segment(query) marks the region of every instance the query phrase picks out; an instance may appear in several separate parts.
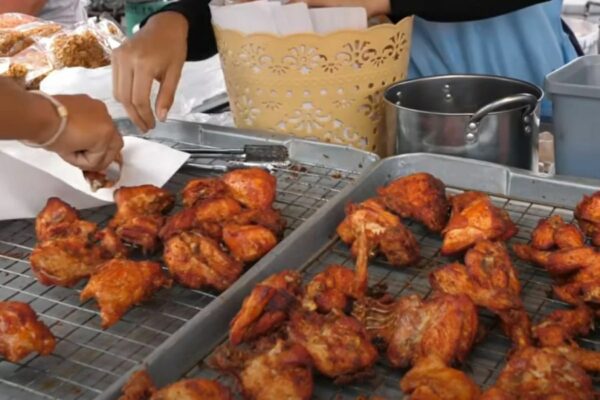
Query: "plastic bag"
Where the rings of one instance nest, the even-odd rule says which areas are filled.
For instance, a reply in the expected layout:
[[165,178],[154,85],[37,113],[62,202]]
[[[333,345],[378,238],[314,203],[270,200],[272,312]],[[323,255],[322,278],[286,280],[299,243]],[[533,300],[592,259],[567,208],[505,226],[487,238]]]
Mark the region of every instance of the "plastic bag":
[[18,26],[34,22],[39,20],[38,18],[24,14],[16,13],[5,13],[0,15],[0,29],[7,29],[14,28]]
[[15,31],[19,32],[33,39],[44,37],[49,37],[56,34],[65,29],[65,27],[60,24],[52,22],[37,21],[19,26],[15,28]]
[[0,57],[9,57],[17,54],[33,44],[34,44],[34,40],[23,33],[17,31],[11,30],[0,30]]
[[97,33],[94,29],[87,26],[82,26],[72,31],[64,31],[52,36],[48,41],[41,40],[42,44],[46,45],[49,50],[52,61],[56,68],[78,67],[91,68],[97,68],[110,65],[110,48],[102,36]]
[[88,26],[96,31],[97,34],[104,38],[106,42],[111,49],[114,49],[118,47],[125,41],[126,37],[125,35],[118,25],[113,21],[109,19],[103,18],[90,18],[88,21]]
[[40,82],[51,72],[54,70],[52,63],[45,51],[37,45],[32,45],[15,56],[4,60],[0,65],[0,75],[12,78],[28,89],[33,90],[39,89]]

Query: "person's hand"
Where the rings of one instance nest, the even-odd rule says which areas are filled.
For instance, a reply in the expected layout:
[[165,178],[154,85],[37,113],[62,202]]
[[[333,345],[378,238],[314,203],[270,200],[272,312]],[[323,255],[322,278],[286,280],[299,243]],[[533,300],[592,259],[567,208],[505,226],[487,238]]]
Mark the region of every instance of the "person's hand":
[[290,3],[304,2],[310,7],[361,7],[365,8],[369,17],[382,15],[386,15],[390,13],[390,0],[291,0]]
[[113,91],[115,99],[123,104],[129,116],[143,133],[155,127],[155,119],[150,100],[151,89],[154,80],[160,81],[160,88],[155,106],[156,114],[159,120],[164,121],[173,102],[175,94],[187,53],[187,45],[188,23],[183,15],[173,12],[162,12],[149,19],[145,26],[128,41],[114,51],[112,55],[113,75]]
[[[67,162],[85,171],[103,171],[118,157],[123,146],[123,140],[116,127],[104,104],[85,95],[53,96],[67,108],[68,114],[65,130],[54,144],[45,149],[56,153]],[[48,138],[39,138],[39,142],[43,143]]]

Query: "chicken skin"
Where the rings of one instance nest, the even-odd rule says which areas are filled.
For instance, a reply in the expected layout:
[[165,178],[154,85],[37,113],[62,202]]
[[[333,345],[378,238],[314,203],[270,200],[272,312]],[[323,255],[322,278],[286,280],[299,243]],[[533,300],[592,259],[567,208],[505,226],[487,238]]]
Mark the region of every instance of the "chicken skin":
[[584,336],[588,335],[592,326],[593,318],[593,314],[589,308],[585,306],[580,306],[575,309],[563,309],[554,311],[532,329],[533,336],[542,347],[556,347],[571,343],[576,336]]
[[191,208],[201,201],[222,198],[228,196],[228,189],[226,184],[219,178],[198,178],[188,181],[181,193],[184,207]]
[[267,209],[256,210],[248,209],[232,216],[226,222],[241,225],[258,225],[269,229],[278,239],[283,236],[287,223],[279,211],[272,208],[265,208]]
[[420,259],[418,243],[411,232],[403,226],[399,218],[387,211],[381,201],[377,199],[369,199],[357,205],[351,204],[346,207],[346,217],[338,227],[337,232],[343,242],[351,246],[352,254],[356,257],[359,252],[357,238],[362,230],[366,232],[369,254],[372,256],[380,250],[392,265],[400,267],[413,264]]
[[260,225],[246,225],[228,224],[223,227],[223,241],[235,259],[245,263],[250,263],[260,259],[277,245],[278,240],[274,233],[270,230]]
[[12,362],[17,362],[24,358],[31,353],[36,352],[42,355],[48,355],[55,349],[55,338],[45,324],[38,320],[37,316],[33,309],[27,304],[21,302],[11,301],[0,301],[0,356]]
[[260,210],[271,207],[276,197],[276,178],[263,169],[257,168],[250,168],[246,169],[238,169],[227,173],[221,178],[227,187],[230,195],[237,201],[247,208]]
[[590,238],[595,246],[600,246],[600,192],[597,192],[590,196],[585,196],[577,206],[575,212],[575,217],[584,233]]
[[438,358],[434,356],[429,356],[418,362],[409,372],[405,374],[400,383],[401,390],[410,396],[409,400],[478,400],[481,393],[479,387],[462,371],[451,368],[446,365]]
[[531,245],[536,249],[541,250],[566,249],[583,247],[585,244],[585,238],[582,232],[574,225],[566,223],[560,215],[554,215],[548,218],[540,220],[538,224],[532,233]]
[[403,218],[409,218],[421,223],[427,227],[431,232],[441,232],[448,220],[449,204],[445,192],[445,186],[442,181],[427,173],[417,173],[393,180],[388,186],[379,189],[378,193],[387,208]]
[[518,351],[511,356],[494,386],[482,395],[481,400],[536,400],[543,399],[594,400],[594,393],[591,379],[582,368],[571,362],[554,349],[550,348],[537,349],[531,346]]
[[53,239],[68,237],[78,237],[86,239],[93,235],[97,230],[97,224],[80,219],[78,212],[70,205],[57,198],[50,198],[44,208],[38,215],[35,222],[36,237],[38,242],[44,242]]
[[273,344],[271,338],[262,340],[252,348],[247,349],[233,348],[227,344],[219,348],[209,361],[214,368],[233,374],[238,381],[245,399],[252,400],[284,399],[289,400],[308,400],[312,398],[313,388],[312,359],[304,347],[278,339]]
[[347,311],[353,300],[362,297],[356,291],[356,275],[353,270],[340,265],[330,265],[322,272],[316,275],[307,285],[303,299],[303,307],[310,311],[317,311],[323,313],[327,313],[333,310]]
[[402,297],[396,301],[386,299],[357,304],[353,313],[365,326],[372,340],[383,345],[391,365],[398,368],[403,368],[413,365],[426,356],[436,356],[447,365],[455,361],[462,362],[468,354],[475,340],[478,327],[478,319],[476,307],[469,298],[463,295],[457,296],[437,294],[432,298],[424,301],[417,295]]
[[156,251],[160,243],[158,236],[160,230],[164,222],[164,215],[171,210],[174,205],[175,200],[174,196],[165,190],[151,185],[144,185],[135,187],[124,187],[117,190],[114,196],[117,207],[117,211],[109,225],[124,242],[137,246],[147,255]]
[[146,371],[139,371],[134,373],[122,390],[123,394],[119,398],[119,400],[233,400],[232,395],[228,388],[215,381],[203,379],[184,379],[158,390],[154,385],[150,377]]
[[510,218],[507,212],[494,206],[489,196],[478,192],[465,192],[451,198],[452,210],[448,224],[442,232],[443,240],[441,251],[442,255],[452,255],[465,251],[479,241],[483,240],[502,241],[508,240],[519,231]]
[[506,333],[518,347],[530,345],[530,325],[529,318],[520,299],[521,286],[515,269],[504,244],[496,242],[480,241],[465,254],[465,265],[458,263],[449,264],[431,273],[430,278],[430,283],[433,289],[452,295],[467,295],[477,306],[486,308],[499,316],[503,323],[503,327]]
[[251,293],[244,301],[240,310],[231,323],[229,337],[231,344],[235,346],[243,342],[255,339],[281,326],[288,318],[291,309],[296,303],[301,290],[301,277],[296,271],[283,271],[268,278],[255,286]]
[[303,310],[298,310],[292,313],[288,329],[288,334],[291,341],[304,347],[310,355],[317,370],[322,374],[333,379],[339,384],[346,383],[369,376],[378,356],[377,349],[372,345],[362,324],[352,317],[333,312],[325,315]]
[[83,302],[91,298],[95,298],[99,306],[102,322],[102,328],[105,329],[113,325],[132,307],[150,298],[154,292],[163,287],[170,287],[171,281],[163,273],[159,263],[147,261],[137,261],[115,259],[104,264],[90,279],[80,295],[80,300]]
[[185,232],[171,238],[166,242],[163,257],[166,265],[176,281],[182,285],[193,289],[212,288],[218,291],[224,291],[236,281],[243,272],[243,264],[233,259],[223,251],[218,242],[198,232]]

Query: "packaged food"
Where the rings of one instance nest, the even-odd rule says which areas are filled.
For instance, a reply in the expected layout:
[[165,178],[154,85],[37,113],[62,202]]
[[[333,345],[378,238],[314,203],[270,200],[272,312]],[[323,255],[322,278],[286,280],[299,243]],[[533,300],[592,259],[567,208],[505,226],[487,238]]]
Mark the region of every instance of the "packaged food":
[[14,55],[25,49],[34,43],[34,40],[26,35],[20,32],[12,30],[0,30],[0,57],[9,57]]
[[15,30],[31,38],[49,37],[60,32],[64,27],[60,24],[52,22],[46,22],[38,21],[16,27]]
[[38,18],[24,14],[16,13],[5,13],[0,15],[0,29],[5,29],[14,28],[18,26],[34,22],[39,20]]
[[87,25],[94,29],[101,36],[105,39],[111,49],[119,47],[123,42],[127,38],[116,22],[106,18],[90,18]]
[[7,68],[5,63],[4,71],[0,75],[12,78],[28,89],[33,90],[37,90],[41,81],[54,69],[51,61],[43,48],[37,45],[32,45],[15,56],[8,59]]
[[50,49],[54,63],[56,68],[76,67],[95,68],[102,67],[110,64],[110,55],[108,47],[102,38],[91,29],[84,27],[71,32],[60,33],[52,37],[50,45]]

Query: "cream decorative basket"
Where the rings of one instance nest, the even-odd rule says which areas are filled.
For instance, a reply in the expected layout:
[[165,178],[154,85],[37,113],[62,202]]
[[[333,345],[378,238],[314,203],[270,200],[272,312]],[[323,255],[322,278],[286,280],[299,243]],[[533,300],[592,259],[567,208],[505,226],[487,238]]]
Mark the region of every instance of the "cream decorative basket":
[[343,31],[326,35],[306,34],[279,36],[268,34],[255,34],[245,35],[239,32],[214,27],[235,123],[238,127],[276,131],[327,142],[350,145],[354,147],[387,155],[391,146],[384,136],[382,97],[384,89],[392,83],[405,79],[408,67],[413,18],[406,18],[396,24],[380,24],[363,31]]

